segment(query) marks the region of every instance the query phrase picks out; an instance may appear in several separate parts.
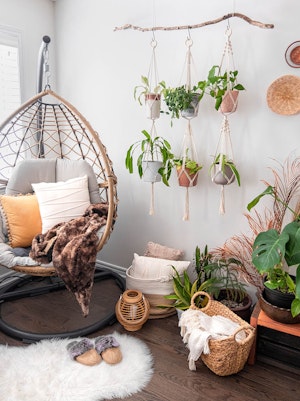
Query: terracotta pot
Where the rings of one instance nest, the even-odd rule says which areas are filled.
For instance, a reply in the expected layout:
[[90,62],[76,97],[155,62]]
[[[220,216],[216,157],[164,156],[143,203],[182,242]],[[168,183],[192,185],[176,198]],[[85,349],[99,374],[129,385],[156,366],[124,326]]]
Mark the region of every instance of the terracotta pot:
[[235,181],[235,177],[233,172],[230,168],[229,166],[224,166],[224,173],[220,170],[219,165],[215,165],[213,170],[212,179],[213,182],[218,185],[228,185]]
[[163,165],[164,164],[160,161],[144,161],[143,163],[142,161],[143,173],[143,181],[148,182],[157,182],[161,181],[161,176],[158,172],[158,171]]
[[161,102],[161,95],[159,94],[150,93],[145,95],[146,116],[149,120],[150,119],[154,120],[159,118],[160,116]]
[[235,90],[231,91],[228,91],[224,96],[221,104],[219,109],[221,113],[225,114],[229,114],[235,112],[237,107],[237,100],[239,93],[239,91]]
[[191,174],[189,173],[190,169],[186,168],[183,168],[185,169],[179,167],[178,169],[177,167],[177,174],[179,186],[188,187],[192,187],[197,185],[198,177],[198,172]]

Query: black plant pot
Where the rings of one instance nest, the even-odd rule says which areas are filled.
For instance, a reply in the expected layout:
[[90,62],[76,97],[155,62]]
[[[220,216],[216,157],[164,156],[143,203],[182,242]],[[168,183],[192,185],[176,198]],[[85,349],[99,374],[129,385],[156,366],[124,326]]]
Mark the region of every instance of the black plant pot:
[[[234,307],[228,306],[225,302],[223,303],[227,306],[242,319],[248,322],[250,322],[251,312],[252,301],[251,297],[246,294],[243,300],[240,305]],[[219,296],[217,300],[220,302],[225,301],[223,300],[227,299],[226,290],[221,290]]]
[[[281,323],[288,324],[296,324],[300,323],[300,315],[297,316],[293,318],[290,309],[276,306],[266,300],[266,290],[265,292],[264,290],[259,299],[259,303],[261,308],[265,313],[266,315],[272,319]],[[276,290],[271,290],[274,291]]]
[[264,298],[267,302],[280,308],[289,309],[291,309],[291,304],[295,297],[295,295],[290,293],[284,293],[276,289],[269,289],[269,288],[265,286],[264,293]]

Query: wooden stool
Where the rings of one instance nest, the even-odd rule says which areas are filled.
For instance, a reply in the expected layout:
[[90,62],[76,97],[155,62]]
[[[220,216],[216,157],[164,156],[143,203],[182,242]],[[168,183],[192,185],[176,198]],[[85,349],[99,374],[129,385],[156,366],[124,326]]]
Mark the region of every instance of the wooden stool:
[[266,354],[270,353],[269,357],[273,358],[275,354],[277,359],[282,362],[289,363],[293,363],[296,367],[300,367],[300,324],[284,324],[273,320],[266,315],[261,309],[259,303],[257,303],[251,315],[250,324],[256,328],[256,339],[254,342],[248,358],[248,364],[252,365],[255,364],[257,348],[260,342],[263,342],[266,348]]

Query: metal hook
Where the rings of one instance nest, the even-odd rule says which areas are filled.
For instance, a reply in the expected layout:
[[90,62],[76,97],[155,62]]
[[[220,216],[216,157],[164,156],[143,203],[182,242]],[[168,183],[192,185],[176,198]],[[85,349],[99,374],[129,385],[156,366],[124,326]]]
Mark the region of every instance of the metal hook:
[[188,26],[188,36],[185,43],[187,47],[188,47],[190,48],[193,44],[193,40],[191,38],[190,29]]
[[151,47],[154,49],[156,48],[157,44],[157,42],[155,36],[154,30],[152,30],[152,39],[150,43]]

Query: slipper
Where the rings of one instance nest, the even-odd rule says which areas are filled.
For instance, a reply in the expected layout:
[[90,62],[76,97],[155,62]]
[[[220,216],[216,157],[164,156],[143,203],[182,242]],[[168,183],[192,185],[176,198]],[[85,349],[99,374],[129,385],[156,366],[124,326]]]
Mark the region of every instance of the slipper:
[[87,338],[82,339],[84,340],[78,341],[74,341],[70,343],[67,345],[67,349],[72,359],[74,359],[78,362],[85,365],[89,366],[93,366],[100,363],[102,359],[101,354],[100,356],[94,348],[94,342]]
[[111,364],[116,364],[122,361],[122,354],[120,349],[120,345],[114,337],[112,336],[106,335],[108,336],[101,336],[96,338],[95,341],[95,348],[98,353],[106,363]]

